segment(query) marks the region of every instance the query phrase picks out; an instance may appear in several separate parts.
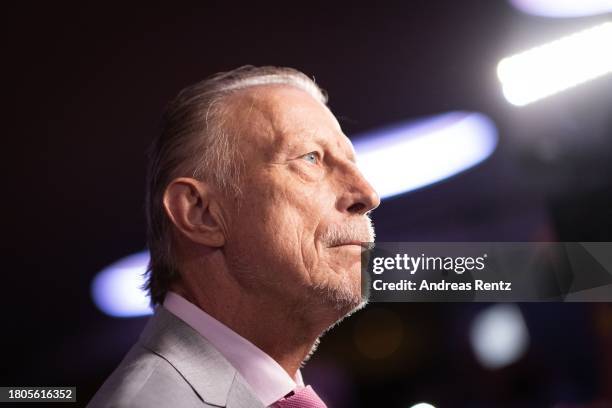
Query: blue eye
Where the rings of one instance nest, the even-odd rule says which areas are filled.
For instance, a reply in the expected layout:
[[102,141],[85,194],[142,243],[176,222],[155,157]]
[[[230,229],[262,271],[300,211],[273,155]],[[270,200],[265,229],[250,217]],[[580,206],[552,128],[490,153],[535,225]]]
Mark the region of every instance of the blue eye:
[[317,164],[319,157],[317,152],[312,152],[308,153],[301,157],[313,164]]

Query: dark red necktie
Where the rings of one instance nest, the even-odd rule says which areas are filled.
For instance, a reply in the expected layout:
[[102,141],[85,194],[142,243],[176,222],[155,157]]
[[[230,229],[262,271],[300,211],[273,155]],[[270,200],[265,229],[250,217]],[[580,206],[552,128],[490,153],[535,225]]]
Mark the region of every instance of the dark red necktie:
[[283,398],[273,404],[272,407],[277,408],[328,408],[325,404],[310,386],[306,386],[295,390],[293,395]]

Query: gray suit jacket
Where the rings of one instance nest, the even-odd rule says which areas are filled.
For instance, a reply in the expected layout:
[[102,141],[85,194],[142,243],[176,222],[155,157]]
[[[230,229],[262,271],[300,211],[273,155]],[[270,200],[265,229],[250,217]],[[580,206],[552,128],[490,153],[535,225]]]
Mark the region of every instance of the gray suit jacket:
[[231,408],[263,408],[264,406],[257,398],[244,380],[230,363],[203,337],[188,325],[161,306],[157,306],[155,313],[150,319],[136,344],[131,349],[120,364],[102,386],[87,406],[91,408],[154,408],[158,407],[179,408],[224,407]]

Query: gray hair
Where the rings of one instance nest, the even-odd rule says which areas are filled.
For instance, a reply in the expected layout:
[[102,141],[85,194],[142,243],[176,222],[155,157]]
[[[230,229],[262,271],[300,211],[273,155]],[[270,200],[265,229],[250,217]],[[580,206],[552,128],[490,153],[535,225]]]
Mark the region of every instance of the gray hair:
[[301,72],[291,68],[267,66],[262,67],[244,66],[228,72],[223,72],[185,88],[168,104],[162,117],[161,131],[152,142],[148,152],[148,165],[146,191],[147,244],[150,252],[150,260],[146,274],[145,288],[149,293],[152,305],[162,303],[172,283],[180,277],[174,253],[172,235],[172,223],[164,209],[163,198],[166,188],[173,179],[184,176],[210,182],[222,191],[236,196],[240,195],[239,181],[243,164],[238,152],[236,135],[231,134],[234,127],[228,126],[227,104],[223,103],[227,96],[249,87],[279,84],[293,86],[305,91],[323,104],[327,104],[327,95],[314,81]]

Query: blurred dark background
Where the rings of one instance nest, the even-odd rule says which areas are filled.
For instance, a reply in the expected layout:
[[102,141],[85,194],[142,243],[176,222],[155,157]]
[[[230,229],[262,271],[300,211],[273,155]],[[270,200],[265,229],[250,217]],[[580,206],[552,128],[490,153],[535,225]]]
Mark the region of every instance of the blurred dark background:
[[[144,190],[145,148],[157,129],[163,105],[183,87],[216,72],[247,64],[292,66],[312,76],[330,94],[330,105],[348,136],[389,124],[453,110],[480,111],[494,120],[501,138],[494,154],[483,163],[442,183],[385,200],[373,216],[379,241],[612,241],[612,75],[522,108],[511,106],[503,97],[494,70],[502,57],[610,19],[610,15],[572,19],[548,19],[522,14],[505,1],[468,0],[459,2],[411,0],[396,3],[334,2],[320,4],[280,2],[164,4],[51,4],[14,3],[4,6],[3,31],[4,111],[8,120],[3,151],[4,196],[1,386],[77,386],[78,406],[84,406],[136,339],[147,318],[112,318],[99,311],[91,300],[90,283],[97,272],[121,257],[144,249]],[[318,351],[303,372],[333,407],[410,407],[421,400],[438,407],[612,407],[612,304],[576,303],[518,304],[529,333],[529,348],[517,361],[493,370],[480,365],[470,344],[469,329],[475,316],[490,304],[372,304],[323,337]]]

